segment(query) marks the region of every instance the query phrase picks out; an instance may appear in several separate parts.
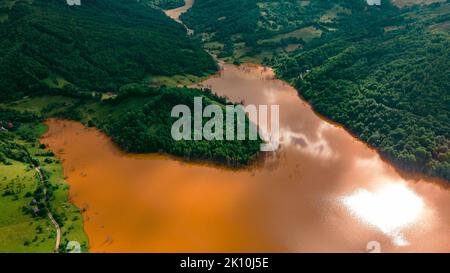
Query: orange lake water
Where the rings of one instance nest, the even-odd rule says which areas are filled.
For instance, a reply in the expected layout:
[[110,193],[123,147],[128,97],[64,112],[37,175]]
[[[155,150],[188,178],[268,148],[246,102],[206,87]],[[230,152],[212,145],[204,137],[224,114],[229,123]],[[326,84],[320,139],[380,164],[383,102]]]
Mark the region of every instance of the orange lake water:
[[223,65],[221,72],[202,83],[221,95],[225,95],[233,101],[242,101],[246,104],[280,104],[280,122],[281,146],[277,152],[268,154],[264,159],[246,168],[234,170],[205,163],[184,162],[170,156],[153,154],[144,155],[126,154],[120,151],[109,138],[97,130],[85,128],[75,121],[47,120],[48,131],[41,140],[61,159],[70,189],[70,200],[82,210],[85,228],[92,252],[366,252],[368,243],[375,241],[379,243],[383,252],[450,252],[450,192],[443,181],[402,173],[381,159],[376,152],[341,128],[319,117],[310,106],[299,98],[295,89],[274,77],[272,70],[257,65]]

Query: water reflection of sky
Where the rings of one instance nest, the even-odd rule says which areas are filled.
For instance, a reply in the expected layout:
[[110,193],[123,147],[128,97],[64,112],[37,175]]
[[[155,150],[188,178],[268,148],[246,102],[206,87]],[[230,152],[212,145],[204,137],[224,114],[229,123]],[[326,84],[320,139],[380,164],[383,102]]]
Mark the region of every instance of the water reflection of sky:
[[374,226],[390,237],[395,245],[400,246],[406,246],[410,244],[402,233],[403,229],[408,227],[413,224],[419,219],[424,209],[424,203],[421,197],[420,197],[405,184],[397,181],[389,181],[383,186],[373,192],[362,188],[351,194],[342,198],[342,202],[350,211],[350,212],[362,222]]
[[[450,193],[439,185],[417,176],[402,177],[393,167],[381,160],[377,153],[342,129],[333,125],[318,117],[309,106],[300,100],[295,90],[279,80],[268,80],[274,76],[268,71],[252,66],[237,67],[226,64],[221,76],[208,79],[203,84],[234,101],[245,99],[246,104],[267,104],[271,102],[280,104],[281,149],[248,169],[233,170],[196,162],[179,161],[171,157],[151,155],[124,155],[105,137],[72,123],[51,122],[49,135],[45,140],[55,152],[64,147],[64,153],[59,155],[69,176],[72,199],[80,208],[89,203],[89,208],[85,215],[85,228],[90,236],[91,251],[219,251],[243,252],[312,251],[366,251],[366,243],[373,241],[381,242],[383,251],[448,251],[450,247]],[[104,245],[105,238],[113,238],[113,244]],[[118,204],[112,207],[110,201]]]
[[[336,171],[335,181],[327,181],[331,185],[345,185],[336,202],[343,204],[349,214],[362,224],[370,226],[380,231],[391,239],[393,244],[399,247],[411,244],[403,232],[424,218],[425,204],[423,200],[409,185],[381,160],[378,155],[351,137],[341,129],[318,118],[308,106],[302,104],[297,96],[290,87],[277,81],[266,80],[272,78],[270,70],[264,70],[260,69],[259,74],[245,67],[240,69],[227,67],[229,73],[222,73],[221,78],[211,81],[211,85],[216,87],[220,91],[227,90],[226,94],[232,99],[237,96],[247,104],[258,103],[280,105],[280,139],[281,149],[290,151],[286,161],[297,161],[301,165],[307,161],[311,161],[317,166],[332,166],[336,163]],[[320,171],[317,167],[316,179],[320,179]],[[227,81],[221,89],[221,83],[226,77]],[[359,181],[346,181],[353,178]]]

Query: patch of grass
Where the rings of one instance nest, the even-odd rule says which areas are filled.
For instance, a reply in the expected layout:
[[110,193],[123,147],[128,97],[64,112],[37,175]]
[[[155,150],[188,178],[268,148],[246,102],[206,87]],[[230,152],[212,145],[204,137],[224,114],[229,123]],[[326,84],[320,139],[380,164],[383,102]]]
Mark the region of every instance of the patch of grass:
[[348,9],[338,5],[337,5],[331,9],[327,10],[325,14],[320,17],[320,22],[329,23],[331,22],[338,17],[339,14],[350,14],[351,12],[352,11]]
[[429,27],[432,32],[439,32],[450,33],[450,21],[446,22],[438,24]]
[[240,59],[241,62],[248,63],[254,63],[258,64],[262,63],[264,59],[271,59],[273,56],[273,52],[271,51],[264,51],[260,53],[253,56],[245,56],[241,58]]
[[205,80],[208,77],[202,77],[191,75],[177,75],[173,76],[152,76],[148,78],[148,83],[152,86],[162,86],[164,85],[168,87],[176,87],[189,86],[193,84],[198,83]]
[[63,78],[58,76],[51,76],[41,81],[44,83],[50,88],[54,88],[61,89],[68,84],[69,84],[69,82]]
[[21,111],[28,111],[39,114],[39,113],[46,112],[46,114],[51,114],[51,113],[67,106],[71,104],[77,100],[63,96],[59,96],[43,95],[45,96],[33,97],[26,97],[20,100],[11,103],[5,104],[0,104],[0,107],[5,107],[16,110]]
[[[22,207],[26,206],[32,201],[32,197],[25,197],[27,192],[31,192],[35,190],[38,182],[35,171],[25,164],[17,161],[12,161],[12,165],[6,165],[0,164],[0,187],[1,191],[0,198],[0,252],[52,252],[55,244],[54,233],[54,229],[48,218],[35,218],[22,212]],[[7,185],[22,189],[17,194],[13,195],[4,196]]]
[[[36,205],[33,203],[35,190],[41,186],[41,182],[34,167],[28,163],[9,159],[7,164],[0,163],[0,252],[10,252],[14,253],[29,252],[53,252],[56,240],[56,232],[55,228],[45,213],[43,217],[34,216],[32,212],[26,213],[24,207],[28,211]],[[39,162],[42,170],[48,175],[49,187],[53,189],[47,205],[51,210],[61,229],[61,243],[60,250],[64,249],[65,245],[68,241],[78,241],[83,247],[83,251],[87,251],[87,238],[84,232],[82,218],[79,210],[69,202],[69,188],[64,178],[62,166],[56,157],[39,144],[38,138],[48,129],[43,123],[22,123],[18,128],[13,131],[4,133],[0,143],[7,145],[9,141],[20,146],[28,152],[35,162]],[[46,106],[39,98],[29,99],[42,107]],[[26,140],[22,139],[23,134],[27,136]],[[49,98],[50,103],[55,102]]]
[[426,5],[438,2],[445,2],[445,0],[393,0],[393,3],[400,7],[402,7],[406,6],[419,4],[422,5]]
[[305,42],[309,42],[315,38],[321,37],[322,33],[323,32],[319,29],[312,27],[307,27],[299,29],[298,29],[294,31],[282,34],[277,35],[269,39],[259,41],[262,42],[278,42],[282,40],[282,39],[293,38],[300,38],[304,40]]
[[[211,41],[213,42],[208,42],[204,43],[203,47],[204,47],[205,51],[206,50],[210,53],[214,55],[218,55],[223,50],[224,46],[224,44],[216,41]],[[207,39],[209,39],[208,37]]]

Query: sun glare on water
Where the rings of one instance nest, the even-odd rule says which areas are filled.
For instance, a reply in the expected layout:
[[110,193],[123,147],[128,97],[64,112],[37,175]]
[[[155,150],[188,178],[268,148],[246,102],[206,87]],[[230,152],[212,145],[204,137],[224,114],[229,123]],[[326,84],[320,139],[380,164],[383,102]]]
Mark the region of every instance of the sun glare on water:
[[405,228],[415,223],[420,217],[424,210],[424,202],[417,194],[402,183],[397,183],[384,186],[374,192],[363,189],[359,190],[352,194],[342,199],[343,204],[350,210],[352,214],[363,222],[368,224],[377,228],[390,237],[395,245],[400,246],[407,246],[409,243],[401,232]]

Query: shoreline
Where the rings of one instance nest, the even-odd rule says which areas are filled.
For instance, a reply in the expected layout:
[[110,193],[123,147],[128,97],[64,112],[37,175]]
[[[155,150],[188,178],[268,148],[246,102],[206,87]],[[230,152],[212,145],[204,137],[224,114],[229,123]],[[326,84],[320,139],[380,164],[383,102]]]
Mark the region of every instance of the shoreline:
[[[118,157],[110,155],[126,165],[130,164],[129,161],[133,161],[132,165],[141,166],[147,166],[142,168],[142,173],[135,169],[134,173],[138,172],[140,176],[147,177],[143,182],[142,187],[150,187],[154,183],[158,184],[162,183],[170,189],[174,187],[174,191],[170,190],[161,192],[152,190],[151,196],[155,195],[166,194],[170,196],[177,196],[175,200],[183,200],[188,197],[178,196],[177,191],[184,192],[183,187],[189,192],[190,187],[195,187],[197,194],[203,193],[214,187],[219,187],[226,191],[235,187],[254,187],[255,194],[259,193],[260,187],[268,191],[266,198],[275,198],[276,194],[272,191],[282,186],[287,191],[291,191],[295,188],[308,191],[309,189],[307,185],[311,184],[320,187],[320,191],[315,194],[313,198],[326,198],[331,194],[339,194],[338,196],[350,194],[354,189],[353,187],[365,189],[375,189],[384,183],[399,183],[417,191],[418,195],[431,201],[428,189],[439,192],[436,198],[442,195],[448,195],[446,185],[426,178],[422,176],[418,177],[410,177],[406,179],[404,174],[400,172],[398,168],[383,159],[376,150],[367,145],[366,143],[352,136],[342,127],[334,123],[325,121],[311,109],[311,105],[302,100],[294,103],[290,103],[286,100],[299,99],[291,85],[278,90],[283,91],[289,90],[290,96],[283,96],[283,101],[288,103],[285,107],[303,105],[305,110],[296,113],[304,114],[303,122],[310,122],[310,116],[314,116],[313,122],[327,122],[327,131],[326,139],[333,142],[338,141],[333,144],[332,149],[338,149],[335,151],[345,157],[336,161],[348,165],[349,159],[353,160],[360,158],[373,159],[377,162],[381,160],[378,164],[368,168],[362,167],[356,167],[352,169],[341,168],[337,169],[334,175],[332,171],[334,164],[332,159],[326,163],[328,159],[322,159],[319,155],[313,162],[309,162],[317,165],[317,170],[311,173],[308,169],[308,162],[303,162],[301,157],[292,157],[292,155],[304,152],[296,152],[297,148],[283,145],[280,153],[278,153],[276,158],[263,162],[265,165],[252,164],[244,170],[235,170],[230,168],[217,166],[207,162],[201,162],[189,160],[185,160],[165,154],[154,153],[146,154],[142,154],[126,153],[122,151],[114,144],[110,138],[102,133],[98,141],[101,143],[107,142],[107,154],[115,153]],[[93,191],[101,185],[106,183],[108,179],[104,177],[105,182],[97,181],[102,169],[108,169],[108,162],[102,162],[108,158],[104,153],[98,157],[99,163],[88,167],[85,165],[83,157],[79,157],[73,153],[78,147],[84,147],[82,139],[80,143],[72,143],[80,137],[84,139],[85,133],[79,129],[81,125],[73,125],[68,129],[67,133],[61,133],[58,128],[54,128],[53,132],[60,132],[51,139],[49,143],[53,143],[53,149],[57,149],[66,140],[76,146],[68,145],[64,156],[67,166],[73,166],[77,169],[74,173],[64,168],[68,173],[71,184],[78,186],[74,189],[76,196],[78,191],[76,188],[85,183],[84,189]],[[102,247],[98,242],[104,238],[99,237],[92,233],[93,227],[97,232],[101,232],[94,227],[91,220],[87,229],[92,236],[92,251],[116,251],[134,249],[126,246],[128,235],[124,238],[114,238],[117,244]],[[94,201],[101,197],[78,196],[75,201],[79,204],[86,202],[92,205],[92,209],[88,212],[89,216],[93,216],[97,209],[93,207],[100,205]],[[134,185],[137,181],[134,180],[133,172],[118,172],[125,175],[124,179],[118,179],[116,182],[119,187],[127,189],[129,184]],[[329,183],[322,184],[324,176],[316,177],[313,175],[318,172],[323,174],[327,177],[339,177],[342,172],[349,176],[343,181],[338,179]],[[208,194],[192,196],[191,204],[197,208],[202,206],[202,200],[209,199]],[[233,68],[225,66],[225,70],[229,73],[225,80],[218,80],[225,83],[230,77],[233,82],[233,73],[237,73],[237,68],[233,66]],[[148,244],[147,251],[157,251],[164,250],[167,245],[152,246],[152,244]],[[344,191],[340,190],[336,192],[332,189],[338,185],[347,188],[353,189],[348,192],[348,189]],[[248,91],[253,94],[254,100],[258,95],[259,89],[255,88]],[[348,145],[352,152],[346,153],[346,150],[339,146],[340,142],[343,145]],[[79,175],[80,171],[84,173],[87,167],[89,176],[85,178]],[[209,173],[213,173],[209,180],[205,181],[203,175]],[[283,81],[274,78],[276,84],[280,89]],[[253,70],[253,75],[259,77],[261,68],[257,70]],[[320,162],[329,165],[331,169],[320,167]],[[195,223],[200,223],[209,217],[196,219]],[[166,242],[167,238],[163,234],[160,242]],[[286,227],[289,235],[289,227],[294,228],[296,224],[292,224]],[[361,180],[363,174],[368,174],[367,180]],[[95,138],[90,140],[95,143],[96,134],[88,133]],[[304,221],[313,221],[314,218],[305,218]],[[245,202],[252,202],[252,199],[244,198]],[[90,148],[86,148],[84,154],[89,153]],[[306,207],[297,204],[299,210]],[[114,231],[114,226],[109,226],[108,229]],[[440,206],[432,206],[433,209],[438,209]],[[253,246],[251,244],[245,245],[244,243],[243,247]],[[242,69],[239,69],[243,75],[246,75]],[[126,206],[133,206],[133,202],[131,202]],[[299,196],[295,198],[300,200],[303,199]],[[322,239],[313,237],[320,242]],[[295,124],[295,119],[289,119]],[[344,138],[344,143],[338,140]],[[73,158],[77,161],[73,163],[71,158]],[[288,180],[288,174],[290,177],[292,171],[292,177]],[[193,246],[187,245],[193,249],[197,249]],[[102,224],[96,221],[95,225]],[[177,208],[182,210],[184,215],[185,211],[181,208]],[[332,208],[339,204],[333,204]],[[200,185],[202,190],[198,191]],[[159,221],[157,218],[152,221]],[[221,90],[223,95],[223,85]],[[75,132],[73,128],[78,128]],[[293,166],[297,164],[299,168]],[[327,170],[332,172],[327,174]],[[217,245],[220,250],[221,245]],[[109,220],[118,222],[113,219]],[[381,169],[377,169],[379,165]],[[211,230],[215,230],[213,226]],[[385,174],[387,179],[384,179]],[[212,84],[217,83],[213,81]],[[88,128],[85,130],[92,130]]]

